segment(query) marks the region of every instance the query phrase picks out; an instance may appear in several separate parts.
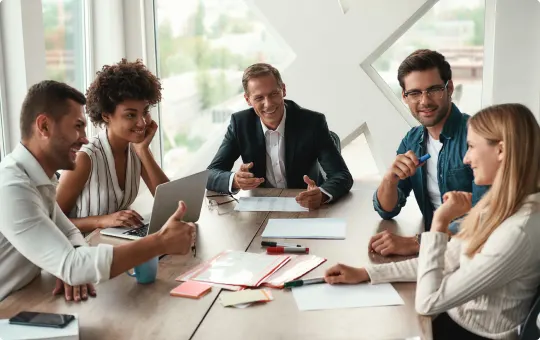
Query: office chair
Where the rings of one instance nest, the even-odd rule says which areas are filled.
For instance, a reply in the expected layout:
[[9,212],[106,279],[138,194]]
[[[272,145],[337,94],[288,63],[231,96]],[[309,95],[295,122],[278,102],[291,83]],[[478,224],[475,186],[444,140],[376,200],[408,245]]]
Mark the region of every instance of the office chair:
[[[320,165],[321,164],[317,161],[313,166],[308,176],[312,179],[316,179],[315,181],[319,187],[327,178],[326,174]],[[334,132],[333,131],[329,131],[332,139],[336,147],[341,154],[341,142],[339,136]]]
[[519,336],[519,340],[536,340],[540,339],[540,286],[533,302],[532,307],[525,321],[525,322],[522,326],[521,331]]

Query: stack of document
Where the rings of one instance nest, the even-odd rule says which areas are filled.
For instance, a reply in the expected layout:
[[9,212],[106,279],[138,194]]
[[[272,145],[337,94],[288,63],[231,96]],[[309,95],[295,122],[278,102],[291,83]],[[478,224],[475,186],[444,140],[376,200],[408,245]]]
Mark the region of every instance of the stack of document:
[[326,261],[326,259],[313,255],[291,255],[291,260],[278,270],[264,280],[263,285],[274,288],[283,288],[285,282],[293,281],[303,276]]
[[210,260],[201,264],[176,278],[177,281],[196,281],[208,283],[218,288],[237,291],[249,287],[254,287],[265,286],[275,288],[283,288],[284,283],[290,281],[294,280],[306,274],[326,261],[326,259],[313,255],[273,255],[249,253],[234,251],[226,251],[219,254]]
[[176,281],[183,281],[192,280],[225,285],[252,287],[257,287],[261,285],[265,279],[280,268],[290,260],[290,256],[284,255],[279,256],[262,254],[249,253],[238,251],[224,251],[213,258],[209,261],[205,262],[186,273],[178,277]]

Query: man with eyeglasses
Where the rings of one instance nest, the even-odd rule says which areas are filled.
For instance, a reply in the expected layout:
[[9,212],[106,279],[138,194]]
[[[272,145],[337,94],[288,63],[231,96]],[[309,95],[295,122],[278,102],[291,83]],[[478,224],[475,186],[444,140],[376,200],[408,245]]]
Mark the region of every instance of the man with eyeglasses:
[[[446,192],[453,191],[471,192],[473,206],[489,188],[475,186],[472,169],[462,162],[467,150],[467,123],[469,116],[461,112],[452,101],[453,85],[451,68],[444,56],[435,51],[423,49],[414,52],[403,61],[398,70],[398,78],[402,91],[402,96],[413,116],[422,124],[411,129],[403,139],[397,151],[397,157],[385,175],[373,198],[374,207],[383,219],[390,219],[399,214],[412,189],[423,216],[425,231],[430,230],[434,212],[442,203],[442,198]],[[398,236],[386,230],[372,237],[369,244],[369,250],[385,256],[394,254],[399,255],[413,255],[418,253],[421,241],[421,233],[410,237]],[[419,158],[427,153],[431,156],[427,161],[420,163]]]

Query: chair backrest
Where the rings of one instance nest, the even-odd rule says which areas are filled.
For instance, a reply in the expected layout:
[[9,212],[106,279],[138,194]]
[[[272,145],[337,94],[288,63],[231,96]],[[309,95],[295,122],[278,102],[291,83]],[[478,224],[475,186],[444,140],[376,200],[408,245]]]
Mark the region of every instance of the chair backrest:
[[341,142],[339,137],[335,132],[331,131],[330,131],[330,135],[339,152],[341,153]]
[[519,339],[522,340],[536,340],[540,339],[540,286],[533,302],[532,307],[523,325]]

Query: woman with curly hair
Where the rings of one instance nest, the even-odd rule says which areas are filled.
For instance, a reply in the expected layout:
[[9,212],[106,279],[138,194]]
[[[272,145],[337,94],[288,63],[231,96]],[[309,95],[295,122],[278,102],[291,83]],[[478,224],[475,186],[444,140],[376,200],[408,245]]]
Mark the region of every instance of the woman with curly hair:
[[149,147],[158,127],[149,112],[150,107],[157,104],[161,99],[161,85],[159,79],[148,70],[140,60],[131,63],[124,59],[119,63],[112,65],[105,65],[90,86],[86,94],[87,98],[86,111],[92,123],[105,128],[77,153],[75,170],[62,172],[57,190],[57,201],[61,209],[82,232],[90,232],[97,228],[106,228],[119,226],[128,227],[140,227],[143,219],[137,212],[128,209],[138,195],[140,177],[142,177],[153,196],[158,185],[169,181],[153,157]]

